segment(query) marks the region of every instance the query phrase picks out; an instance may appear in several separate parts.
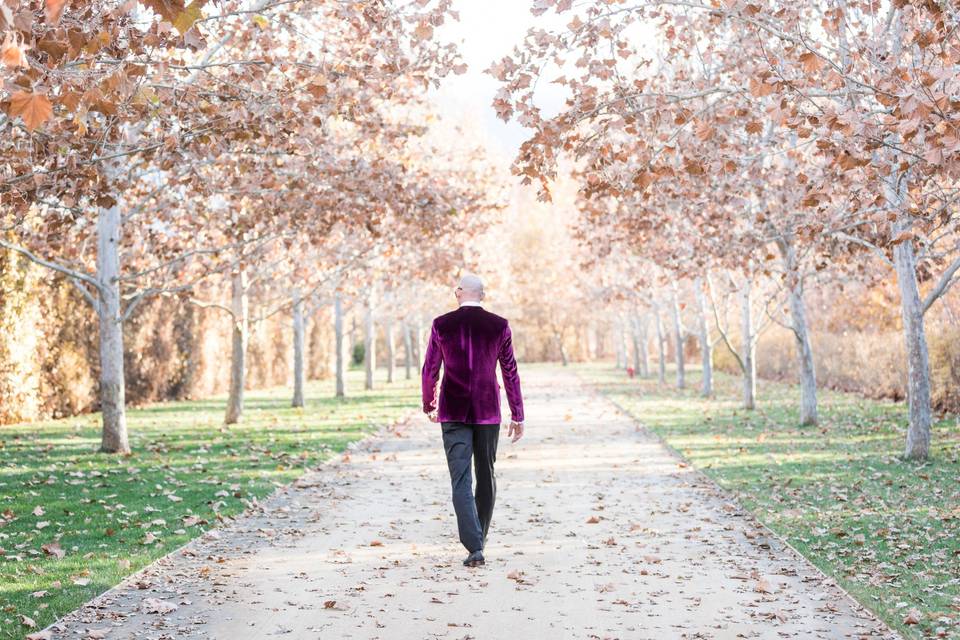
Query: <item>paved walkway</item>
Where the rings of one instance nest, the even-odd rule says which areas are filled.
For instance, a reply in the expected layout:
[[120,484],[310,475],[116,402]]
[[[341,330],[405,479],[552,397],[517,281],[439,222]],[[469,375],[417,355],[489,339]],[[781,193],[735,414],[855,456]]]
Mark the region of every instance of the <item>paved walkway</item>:
[[268,638],[325,639],[550,639],[893,638],[892,634],[808,564],[773,539],[700,475],[681,465],[662,445],[601,397],[587,390],[572,373],[541,368],[524,373],[529,433],[513,446],[502,431],[498,461],[498,499],[486,552],[487,566],[469,570],[460,564],[465,553],[457,541],[439,429],[421,417],[387,431],[267,501],[262,511],[208,534],[58,623],[52,638],[83,638],[89,629],[108,630],[107,639],[210,638],[232,640]]

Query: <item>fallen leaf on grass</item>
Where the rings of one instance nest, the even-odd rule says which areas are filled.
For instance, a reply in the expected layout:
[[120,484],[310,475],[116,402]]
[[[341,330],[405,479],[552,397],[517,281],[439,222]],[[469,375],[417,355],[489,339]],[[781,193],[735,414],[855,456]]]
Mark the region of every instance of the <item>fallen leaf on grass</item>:
[[906,625],[914,625],[919,624],[922,617],[922,615],[918,609],[914,608],[909,610],[902,622]]
[[39,517],[44,516],[45,512],[42,506],[38,506],[34,508],[33,512],[32,512],[34,516]]
[[58,559],[64,558],[66,554],[64,550],[60,546],[58,542],[51,542],[41,546],[42,551],[48,555],[54,556]]
[[90,584],[91,580],[85,577],[80,578],[76,578],[73,580],[73,584],[79,586],[86,586]]
[[177,605],[171,602],[155,598],[146,598],[141,604],[141,610],[146,613],[166,614],[177,610]]
[[20,621],[22,625],[31,628],[36,628],[36,622],[31,618],[25,615],[20,615]]

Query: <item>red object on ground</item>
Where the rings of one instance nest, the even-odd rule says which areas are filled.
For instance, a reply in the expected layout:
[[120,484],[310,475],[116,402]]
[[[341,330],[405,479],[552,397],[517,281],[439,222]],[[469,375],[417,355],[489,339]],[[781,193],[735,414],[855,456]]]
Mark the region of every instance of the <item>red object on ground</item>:
[[629,378],[634,378],[635,374],[635,371],[633,367],[627,367],[626,371]]

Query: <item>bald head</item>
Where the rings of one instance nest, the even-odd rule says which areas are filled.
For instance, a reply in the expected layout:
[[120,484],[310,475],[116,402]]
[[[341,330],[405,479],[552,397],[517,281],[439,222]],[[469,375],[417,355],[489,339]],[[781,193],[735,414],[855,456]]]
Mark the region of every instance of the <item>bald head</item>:
[[482,280],[478,276],[471,274],[465,274],[460,281],[457,290],[457,298],[459,302],[470,301],[481,301],[484,296],[484,289]]

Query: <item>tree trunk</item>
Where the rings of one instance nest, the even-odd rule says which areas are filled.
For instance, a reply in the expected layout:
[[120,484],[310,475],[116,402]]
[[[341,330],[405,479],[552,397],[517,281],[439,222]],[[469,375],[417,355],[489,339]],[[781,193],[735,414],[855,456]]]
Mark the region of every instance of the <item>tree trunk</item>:
[[376,344],[374,317],[374,300],[372,292],[367,295],[364,334],[364,338],[365,390],[372,390],[374,387],[374,372],[376,365],[376,357],[375,350]]
[[412,346],[412,342],[409,323],[405,320],[402,324],[404,351],[404,356],[405,378],[409,380],[412,376],[412,363],[413,359]]
[[800,412],[800,424],[805,426],[818,424],[818,410],[815,365],[806,318],[805,307],[803,296],[804,292],[803,281],[799,271],[795,249],[790,239],[786,238],[777,242],[783,261],[786,274],[792,329],[794,335],[799,367],[801,395]]
[[666,367],[666,362],[665,345],[666,339],[664,335],[663,327],[658,303],[654,303],[652,308],[655,320],[657,342],[658,348],[658,381],[660,385],[665,385]]
[[562,335],[559,333],[555,332],[555,337],[557,344],[562,363],[562,366],[566,367],[569,363],[567,354],[564,347]]
[[633,367],[637,375],[641,375],[641,365],[639,329],[639,321],[636,313],[635,312],[629,316],[629,319],[631,332],[632,351],[633,359]]
[[98,307],[100,365],[100,399],[102,418],[102,432],[101,451],[111,453],[130,453],[125,411],[125,380],[123,354],[123,326],[119,280],[120,270],[119,245],[121,234],[121,213],[119,203],[111,207],[99,209],[97,223],[97,277],[100,287]]
[[304,301],[299,290],[295,289],[293,293],[293,304],[292,308],[293,324],[294,370],[294,390],[292,402],[292,407],[304,407],[304,387],[305,337]]
[[[916,277],[917,261],[912,239],[894,244],[893,255],[901,297],[901,310],[908,368],[908,385],[909,419],[904,456],[909,459],[924,460],[929,454],[932,421],[929,358],[923,315],[923,306]],[[902,214],[894,229],[894,235],[909,229],[910,222],[906,214]]]
[[387,382],[391,384],[394,380],[395,360],[395,346],[394,323],[393,319],[388,317],[385,322],[386,343],[387,355]]
[[617,323],[617,368],[626,368],[628,364],[626,341],[626,329],[623,316],[621,315]]
[[702,377],[701,396],[709,397],[713,394],[712,379],[712,343],[710,337],[707,312],[706,297],[704,292],[702,279],[698,278],[695,281],[695,292],[698,310],[699,339],[702,358]]
[[421,311],[416,314],[414,342],[415,353],[417,364],[417,369],[418,373],[422,372],[424,356],[423,340],[424,326],[423,315]]
[[225,420],[225,424],[236,424],[242,415],[245,378],[245,361],[248,336],[249,310],[248,303],[246,270],[242,267],[233,272],[231,281],[232,293],[231,307],[233,324],[230,383]]
[[743,405],[745,409],[754,409],[756,400],[756,340],[754,334],[752,312],[752,284],[748,276],[741,291],[741,325],[743,372]]
[[340,398],[345,397],[345,370],[346,366],[345,361],[344,318],[342,298],[341,294],[337,292],[334,297],[334,318],[335,340],[335,397]]
[[676,283],[673,283],[672,310],[675,345],[676,375],[676,384],[678,389],[685,389],[685,384],[684,340],[681,323],[678,288]]
[[648,319],[646,315],[636,318],[639,334],[640,360],[640,374],[644,379],[650,376],[649,366],[648,339]]

